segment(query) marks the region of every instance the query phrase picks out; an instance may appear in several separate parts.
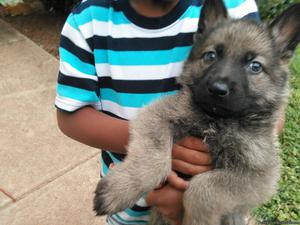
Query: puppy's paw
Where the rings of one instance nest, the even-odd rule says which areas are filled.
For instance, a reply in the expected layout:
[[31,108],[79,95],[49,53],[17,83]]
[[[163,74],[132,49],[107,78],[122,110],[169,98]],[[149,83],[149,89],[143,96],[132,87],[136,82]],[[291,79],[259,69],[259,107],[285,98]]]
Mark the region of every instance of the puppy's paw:
[[94,204],[94,209],[98,215],[111,214],[122,211],[129,207],[133,206],[134,204],[143,194],[152,189],[146,189],[144,183],[142,183],[139,175],[136,171],[130,172],[131,171],[125,163],[117,166],[113,169],[104,177],[99,182],[95,191]]
[[94,212],[95,210],[97,216],[105,215],[108,214],[112,214],[118,211],[117,205],[118,201],[118,197],[116,196],[120,193],[113,193],[112,190],[113,189],[109,181],[110,180],[105,177],[103,178],[102,178],[100,182],[99,182],[95,191],[94,204]]

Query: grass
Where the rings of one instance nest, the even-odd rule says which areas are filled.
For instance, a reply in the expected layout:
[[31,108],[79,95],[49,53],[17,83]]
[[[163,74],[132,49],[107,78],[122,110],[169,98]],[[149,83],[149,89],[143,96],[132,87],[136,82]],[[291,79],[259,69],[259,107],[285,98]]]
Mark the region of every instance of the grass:
[[298,46],[295,56],[290,66],[291,71],[290,84],[291,94],[290,92],[289,104],[286,113],[286,121],[284,131],[280,137],[281,149],[281,154],[280,152],[282,166],[281,169],[281,177],[277,194],[267,203],[261,207],[254,210],[253,213],[258,222],[265,221],[277,221],[291,223],[291,221],[300,223],[300,46]]

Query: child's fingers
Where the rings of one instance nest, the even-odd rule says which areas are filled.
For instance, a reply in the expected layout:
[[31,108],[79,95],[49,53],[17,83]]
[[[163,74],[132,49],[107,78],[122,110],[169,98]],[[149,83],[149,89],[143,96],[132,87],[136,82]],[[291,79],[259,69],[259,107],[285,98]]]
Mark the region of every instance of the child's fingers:
[[147,194],[145,201],[146,200],[147,205],[151,206],[155,204],[156,200],[156,192],[154,191],[150,192]]
[[181,172],[181,173],[189,175],[194,176],[200,173],[206,172],[212,169],[213,168],[211,165],[203,166],[194,165],[181,160],[172,159],[172,168],[173,170]]
[[186,148],[191,149],[198,151],[208,152],[208,147],[207,145],[202,139],[190,136],[189,136],[182,139],[178,142],[176,144]]
[[186,181],[179,177],[177,175],[173,170],[170,175],[169,175],[167,179],[169,184],[173,187],[179,190],[185,191],[188,186],[188,181]]
[[212,161],[210,154],[207,152],[194,150],[192,149],[188,149],[182,146],[176,144],[173,146],[172,153],[172,158],[174,159],[181,160],[187,162],[191,164],[198,165],[209,165],[213,162]]

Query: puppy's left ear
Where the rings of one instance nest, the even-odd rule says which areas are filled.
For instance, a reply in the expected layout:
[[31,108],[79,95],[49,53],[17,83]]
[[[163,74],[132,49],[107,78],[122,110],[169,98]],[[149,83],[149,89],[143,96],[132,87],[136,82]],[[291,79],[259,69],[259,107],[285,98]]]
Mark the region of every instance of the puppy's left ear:
[[295,49],[300,40],[300,4],[295,4],[286,10],[270,24],[270,26],[271,32],[275,40],[276,47],[281,59],[285,61],[289,61],[293,55]]
[[208,29],[214,26],[218,23],[225,19],[227,19],[228,15],[227,10],[224,4],[223,0],[204,0],[203,6],[201,12],[199,21],[198,25],[198,29],[197,33],[202,33]]

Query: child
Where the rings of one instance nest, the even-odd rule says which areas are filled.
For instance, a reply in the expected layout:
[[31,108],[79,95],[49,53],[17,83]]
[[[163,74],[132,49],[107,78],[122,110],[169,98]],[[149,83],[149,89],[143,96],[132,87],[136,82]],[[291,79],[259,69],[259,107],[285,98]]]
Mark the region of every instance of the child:
[[[105,176],[110,169],[124,158],[128,141],[128,120],[132,119],[140,108],[161,97],[175,93],[179,88],[176,82],[176,77],[180,75],[183,63],[188,56],[193,42],[193,33],[196,31],[201,7],[201,0],[85,0],[77,7],[73,11],[68,18],[61,35],[60,56],[60,70],[58,79],[56,103],[58,123],[61,130],[67,135],[74,139],[91,146],[102,149],[101,162],[102,167],[101,176]],[[182,194],[189,183],[173,173],[168,178],[168,184],[141,199],[131,208],[107,218],[107,224],[111,225],[124,224],[146,224],[149,216],[149,205],[153,205],[164,215],[177,225],[181,223],[182,203]],[[192,137],[187,137],[174,145],[172,165],[173,170],[185,174],[192,175],[211,170],[211,160],[204,143],[199,139]],[[258,20],[257,8],[254,0],[225,0],[226,5],[229,9],[230,16],[238,18],[243,17]]]

